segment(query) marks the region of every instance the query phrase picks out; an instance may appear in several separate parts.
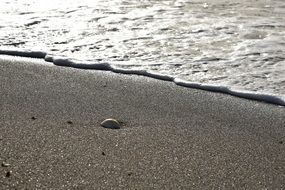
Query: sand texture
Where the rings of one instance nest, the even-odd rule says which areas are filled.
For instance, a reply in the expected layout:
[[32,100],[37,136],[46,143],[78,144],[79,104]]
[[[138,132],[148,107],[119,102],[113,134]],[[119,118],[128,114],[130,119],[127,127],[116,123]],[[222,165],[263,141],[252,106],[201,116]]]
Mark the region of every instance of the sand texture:
[[[0,189],[194,189],[285,189],[285,108],[277,106],[238,98],[227,95],[180,87],[172,83],[138,76],[115,74],[109,72],[84,70],[54,66],[39,60],[13,58],[9,61],[6,56],[0,56],[0,163]],[[120,122],[121,129],[103,128],[99,123],[108,118],[114,118]]]

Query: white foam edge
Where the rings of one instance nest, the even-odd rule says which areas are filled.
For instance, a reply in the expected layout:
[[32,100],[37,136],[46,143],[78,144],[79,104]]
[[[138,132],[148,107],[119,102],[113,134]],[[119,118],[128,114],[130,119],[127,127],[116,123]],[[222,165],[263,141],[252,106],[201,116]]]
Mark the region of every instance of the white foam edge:
[[39,58],[44,59],[47,54],[46,52],[41,51],[37,51],[21,50],[6,50],[0,49],[0,54],[7,55],[17,56],[24,57],[35,58]]
[[126,74],[130,74],[144,76],[157,79],[162,80],[173,82],[177,85],[189,88],[201,89],[202,90],[227,94],[238,97],[248,99],[269,103],[279,105],[285,107],[285,96],[249,91],[241,90],[226,86],[215,85],[211,84],[198,83],[186,81],[175,77],[158,73],[150,72],[143,70],[122,69],[122,68],[113,67],[108,63],[86,63],[75,60],[72,60],[67,58],[55,56],[42,51],[13,50],[0,50],[0,54],[7,55],[24,57],[44,59],[46,62],[50,62],[58,66],[72,67],[74,68],[83,69],[102,70],[111,71],[115,73]]
[[199,89],[214,92],[218,92],[232,95],[237,97],[254,100],[265,102],[282,106],[285,106],[285,97],[283,96],[266,93],[263,93],[251,91],[237,89],[230,87],[226,86],[222,86],[211,84],[196,83],[187,81],[178,78],[174,78],[174,83],[180,86],[191,88]]

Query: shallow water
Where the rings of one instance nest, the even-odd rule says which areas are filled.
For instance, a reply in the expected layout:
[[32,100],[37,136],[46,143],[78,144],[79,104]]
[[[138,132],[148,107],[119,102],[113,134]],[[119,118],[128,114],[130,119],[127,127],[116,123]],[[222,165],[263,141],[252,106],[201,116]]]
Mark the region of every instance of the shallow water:
[[65,56],[69,58],[94,62],[107,62],[114,66],[127,69],[140,69],[169,75],[189,81],[229,86],[240,89],[285,95],[285,0],[243,0],[239,1],[227,0],[139,0],[99,0],[95,1],[73,0],[63,0],[59,1],[53,0],[1,0],[0,5],[0,41],[1,49],[18,49],[43,50],[55,55]]

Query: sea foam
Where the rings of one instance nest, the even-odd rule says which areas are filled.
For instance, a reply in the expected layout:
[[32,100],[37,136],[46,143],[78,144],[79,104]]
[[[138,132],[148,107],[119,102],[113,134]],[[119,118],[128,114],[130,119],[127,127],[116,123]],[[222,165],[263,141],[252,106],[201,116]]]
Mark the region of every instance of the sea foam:
[[[145,1],[127,0],[122,2],[113,0],[99,1],[64,0],[58,1],[52,0],[48,1],[38,0],[31,4],[26,0],[16,0],[12,3],[8,0],[1,0],[0,5],[0,43],[1,49],[13,48],[32,50],[28,53],[16,52],[9,53],[41,58],[58,65],[90,69],[111,70],[115,72],[129,74],[137,74],[172,81],[177,78],[197,83],[222,85],[246,90],[285,96],[285,15],[285,0],[255,0],[239,1],[231,0],[205,1],[195,0],[166,1],[161,0]],[[44,52],[33,52],[33,50],[43,50]]]
[[215,92],[223,93],[242,98],[248,99],[265,102],[282,106],[285,106],[285,96],[249,91],[242,90],[234,88],[227,86],[209,84],[197,83],[183,80],[172,76],[164,75],[159,73],[149,72],[145,70],[126,69],[118,68],[112,66],[108,63],[87,63],[69,59],[67,58],[59,57],[51,55],[43,51],[36,51],[14,50],[0,50],[0,54],[7,55],[24,57],[44,59],[46,62],[50,62],[58,66],[70,67],[80,69],[85,69],[100,70],[111,71],[115,73],[135,75],[139,75],[175,83],[177,85],[189,88],[192,88]]

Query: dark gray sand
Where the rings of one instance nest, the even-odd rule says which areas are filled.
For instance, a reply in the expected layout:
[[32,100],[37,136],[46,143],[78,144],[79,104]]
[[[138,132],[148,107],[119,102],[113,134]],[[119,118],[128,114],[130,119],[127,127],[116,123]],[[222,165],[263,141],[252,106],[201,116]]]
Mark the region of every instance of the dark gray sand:
[[[180,87],[174,84],[144,77],[115,74],[109,72],[82,70],[54,66],[39,60],[17,59],[8,62],[1,55],[0,65],[0,189],[150,189],[272,189],[285,189],[285,108],[277,106],[238,98],[227,95]],[[101,127],[99,123],[108,118],[115,118],[121,122],[122,129],[109,129]]]

